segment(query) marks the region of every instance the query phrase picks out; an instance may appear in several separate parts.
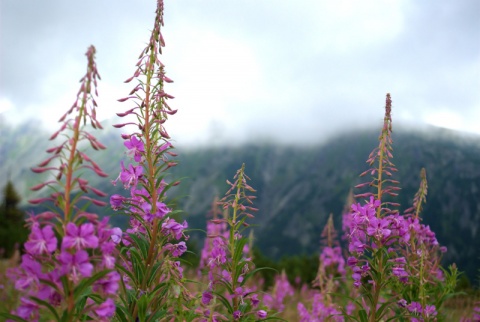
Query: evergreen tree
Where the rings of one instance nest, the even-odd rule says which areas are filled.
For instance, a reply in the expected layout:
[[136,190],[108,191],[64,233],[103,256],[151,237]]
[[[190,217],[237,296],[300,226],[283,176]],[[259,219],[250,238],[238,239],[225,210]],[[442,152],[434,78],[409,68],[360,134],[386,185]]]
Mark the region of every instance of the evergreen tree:
[[12,182],[8,181],[3,191],[3,200],[0,206],[0,258],[2,257],[7,258],[13,255],[15,249],[15,245],[21,246],[26,240],[28,236],[28,229],[25,227],[24,214],[18,207],[21,199],[14,187]]

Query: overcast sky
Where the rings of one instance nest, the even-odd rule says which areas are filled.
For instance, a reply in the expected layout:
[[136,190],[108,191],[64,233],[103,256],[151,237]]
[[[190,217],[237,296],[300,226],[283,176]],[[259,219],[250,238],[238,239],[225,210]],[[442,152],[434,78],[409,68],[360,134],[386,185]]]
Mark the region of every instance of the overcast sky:
[[[166,43],[163,60],[169,77],[175,81],[166,90],[177,98],[169,104],[180,111],[165,125],[177,144],[191,144],[270,137],[289,142],[317,139],[342,130],[382,122],[385,93],[392,93],[394,122],[414,125],[425,123],[480,133],[480,0],[397,1],[349,0],[324,1],[318,0],[166,0],[164,36]],[[148,40],[154,17],[156,1],[94,0],[71,1],[57,0],[0,0],[0,111],[4,120],[16,124],[29,118],[38,118],[53,132],[57,126],[54,122],[71,106],[86,68],[85,52],[90,43],[97,47],[97,63],[102,79],[99,85],[99,118],[109,118],[129,108],[127,103],[117,103],[116,99],[127,96],[133,84],[123,84],[123,80],[131,76],[138,56]]]

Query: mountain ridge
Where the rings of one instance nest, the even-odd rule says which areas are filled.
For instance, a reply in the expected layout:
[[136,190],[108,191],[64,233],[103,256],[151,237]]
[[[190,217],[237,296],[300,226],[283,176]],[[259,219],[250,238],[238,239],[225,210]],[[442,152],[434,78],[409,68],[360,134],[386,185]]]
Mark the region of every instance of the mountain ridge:
[[[204,229],[206,217],[215,196],[222,197],[227,188],[225,180],[230,180],[242,163],[246,163],[246,172],[252,179],[251,185],[258,191],[255,207],[261,209],[252,222],[255,226],[255,242],[264,253],[273,258],[302,253],[318,252],[320,234],[329,214],[333,212],[336,229],[341,229],[341,216],[349,190],[361,181],[358,175],[369,167],[365,162],[371,150],[378,145],[378,130],[363,130],[344,133],[317,145],[283,145],[272,142],[259,142],[229,147],[221,146],[205,148],[179,148],[178,166],[171,170],[171,178],[186,178],[170,196],[178,199],[178,205],[184,211],[190,227]],[[446,262],[454,262],[472,278],[476,277],[480,263],[479,255],[480,245],[478,234],[480,219],[480,137],[432,127],[423,131],[413,131],[399,127],[393,134],[393,161],[399,170],[395,177],[403,188],[398,199],[402,205],[402,211],[410,206],[420,181],[419,174],[422,167],[426,167],[429,191],[423,213],[424,222],[432,227],[442,245],[446,245],[449,249],[445,257]],[[46,157],[45,149],[52,146],[47,139],[49,135],[34,127],[4,128],[9,133],[0,139],[0,182],[5,182],[9,176],[25,199],[31,198],[33,194],[27,195],[28,187],[41,182],[41,177],[30,173],[29,169]],[[93,134],[110,149],[106,152],[88,154],[114,179],[118,176],[120,160],[125,157],[123,144],[116,131],[97,131]],[[92,176],[91,183],[110,194],[122,192],[123,188],[111,186],[109,180],[98,181]],[[193,233],[193,238],[202,239],[202,235]],[[112,210],[98,210],[106,214],[112,214]],[[114,218],[121,225],[122,220]]]

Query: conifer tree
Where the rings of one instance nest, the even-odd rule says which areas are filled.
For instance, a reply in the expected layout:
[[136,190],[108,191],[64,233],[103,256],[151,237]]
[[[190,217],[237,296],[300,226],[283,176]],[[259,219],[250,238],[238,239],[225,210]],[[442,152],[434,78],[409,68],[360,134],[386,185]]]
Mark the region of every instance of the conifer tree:
[[21,199],[14,187],[12,182],[9,180],[3,190],[3,199],[0,208],[0,258],[2,257],[7,258],[13,255],[16,245],[20,246],[22,244],[27,240],[28,232],[24,225],[24,214],[18,207],[19,202],[20,204]]

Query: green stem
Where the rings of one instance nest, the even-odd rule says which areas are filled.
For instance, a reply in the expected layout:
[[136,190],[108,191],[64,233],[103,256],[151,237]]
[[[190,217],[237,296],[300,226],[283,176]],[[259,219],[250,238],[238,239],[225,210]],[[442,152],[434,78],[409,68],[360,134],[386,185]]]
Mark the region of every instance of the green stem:
[[85,90],[84,94],[82,98],[81,105],[78,115],[74,122],[73,130],[72,145],[70,151],[65,174],[66,178],[65,184],[64,201],[63,209],[65,218],[65,226],[70,220],[70,218],[73,211],[70,196],[73,189],[73,181],[74,165],[77,153],[77,145],[79,140],[80,132],[80,126],[81,120],[85,113],[86,104],[87,100],[87,94],[86,90],[90,88],[91,84],[91,79],[87,76],[87,81],[85,85]]
[[[384,153],[386,136],[385,130],[382,134],[380,149],[379,154],[378,176],[377,187],[377,198],[381,203],[382,195],[382,186],[383,166]],[[381,214],[381,210],[381,206],[377,208],[376,215],[377,218],[380,218]]]
[[375,322],[377,321],[376,312],[378,302],[379,302],[381,287],[383,284],[383,280],[384,276],[383,271],[383,254],[384,253],[380,252],[379,264],[378,268],[379,278],[375,282],[374,292],[373,297],[373,301],[371,304],[369,321],[371,322]]
[[[151,90],[151,84],[154,71],[153,67],[155,63],[155,53],[153,52],[153,48],[150,48],[150,54],[149,65],[150,67],[147,71],[146,87],[144,113],[144,121],[143,132],[145,139],[145,146],[147,166],[147,181],[149,186],[151,201],[151,213],[156,213],[158,195],[157,194],[155,175],[156,171],[155,156],[155,142],[150,136],[151,132],[150,111],[151,104],[150,100]],[[146,269],[146,273],[141,283],[140,290],[145,291],[147,282],[151,273],[152,265],[156,252],[156,243],[159,230],[159,219],[155,218],[152,223],[153,229],[151,236],[150,243],[145,264]],[[136,301],[132,312],[132,316],[134,320],[137,318],[138,312],[138,306]]]
[[[235,246],[235,234],[238,229],[237,224],[237,214],[241,197],[241,191],[243,182],[244,172],[244,163],[238,175],[237,182],[236,193],[234,201],[233,213],[230,232],[230,239],[229,237],[230,245],[230,255],[232,258],[231,268],[232,267],[231,273],[232,281],[232,290],[235,291],[237,282],[235,277],[238,264],[237,262],[234,262]],[[238,310],[238,300],[235,296],[233,299],[233,307],[234,311]]]
[[[86,77],[87,81],[85,85],[85,89],[78,114],[74,122],[73,129],[72,145],[71,146],[65,174],[66,179],[65,179],[64,202],[63,206],[64,218],[63,228],[65,237],[66,233],[65,231],[67,223],[70,222],[73,211],[73,204],[70,198],[70,196],[74,186],[73,181],[74,168],[77,154],[77,146],[80,135],[81,121],[85,114],[85,110],[88,97],[88,89],[90,89],[91,83],[91,78]],[[73,313],[75,309],[75,301],[72,282],[67,282],[68,288],[69,289],[65,290],[67,298],[67,311],[68,321],[73,321]]]

